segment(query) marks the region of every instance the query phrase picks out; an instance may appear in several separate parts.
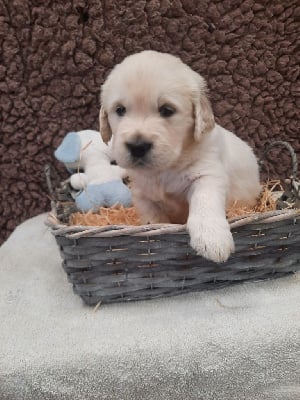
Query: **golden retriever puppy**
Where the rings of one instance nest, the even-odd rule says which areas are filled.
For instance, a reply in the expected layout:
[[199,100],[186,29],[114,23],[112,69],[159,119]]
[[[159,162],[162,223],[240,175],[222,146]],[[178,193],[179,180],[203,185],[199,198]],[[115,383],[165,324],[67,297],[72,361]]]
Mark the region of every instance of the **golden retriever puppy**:
[[101,93],[100,130],[104,141],[108,142],[112,138],[112,151],[117,164],[127,170],[133,184],[133,195],[134,203],[140,211],[145,223],[187,223],[191,245],[199,255],[216,262],[226,261],[234,249],[234,243],[226,217],[226,207],[231,203],[237,201],[244,204],[254,204],[260,191],[259,175],[257,161],[250,147],[235,135],[216,124],[208,97],[204,79],[181,61],[172,55],[153,51],[145,51],[128,57],[114,68],[103,85]]

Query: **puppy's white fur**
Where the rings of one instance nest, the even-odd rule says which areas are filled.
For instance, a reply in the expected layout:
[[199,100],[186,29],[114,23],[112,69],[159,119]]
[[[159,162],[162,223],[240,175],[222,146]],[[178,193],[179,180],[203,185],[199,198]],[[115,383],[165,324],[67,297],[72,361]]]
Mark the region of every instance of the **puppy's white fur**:
[[[168,54],[151,51],[145,51],[128,57],[113,69],[103,86],[101,95],[100,128],[104,141],[112,140],[113,155],[120,166],[127,169],[133,183],[134,202],[139,209],[145,222],[155,223],[159,222],[186,223],[191,239],[191,245],[200,255],[217,262],[225,261],[234,250],[234,243],[226,217],[226,207],[233,202],[244,204],[253,204],[260,192],[258,166],[257,161],[250,147],[235,135],[215,123],[209,100],[206,93],[206,84],[203,78],[177,58]],[[134,159],[128,148],[128,143],[138,143],[142,141],[151,143],[151,149],[139,160]],[[173,115],[165,116],[160,113],[161,107],[165,105],[175,111]],[[116,111],[118,107],[123,107],[124,114],[119,116]]]

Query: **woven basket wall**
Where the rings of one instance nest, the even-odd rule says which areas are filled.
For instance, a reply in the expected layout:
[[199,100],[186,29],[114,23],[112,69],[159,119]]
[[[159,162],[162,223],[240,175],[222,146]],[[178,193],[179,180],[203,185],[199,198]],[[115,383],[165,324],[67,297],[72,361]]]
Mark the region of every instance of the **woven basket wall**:
[[97,227],[66,226],[58,223],[57,218],[50,214],[47,222],[51,227],[61,252],[63,267],[75,291],[87,304],[92,305],[101,302],[111,302],[149,299],[199,290],[215,288],[249,280],[257,280],[274,278],[300,270],[300,210],[281,210],[252,216],[241,217],[231,222],[231,227],[237,251],[225,263],[217,264],[198,256],[189,245],[189,238],[185,225],[148,225],[136,227],[119,226]]

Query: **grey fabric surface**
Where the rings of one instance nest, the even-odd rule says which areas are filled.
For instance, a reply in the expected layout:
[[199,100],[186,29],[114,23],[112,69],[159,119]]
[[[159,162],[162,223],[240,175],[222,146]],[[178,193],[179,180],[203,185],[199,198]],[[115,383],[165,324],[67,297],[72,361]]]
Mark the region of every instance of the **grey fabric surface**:
[[74,295],[60,264],[59,251],[54,239],[44,224],[45,215],[41,215],[20,225],[0,249],[0,400],[81,400],[98,399],[121,400],[180,400],[184,399],[261,400],[298,400],[300,396],[300,276],[296,275],[272,281],[239,285],[225,289],[145,302],[127,303],[102,306],[95,312]]

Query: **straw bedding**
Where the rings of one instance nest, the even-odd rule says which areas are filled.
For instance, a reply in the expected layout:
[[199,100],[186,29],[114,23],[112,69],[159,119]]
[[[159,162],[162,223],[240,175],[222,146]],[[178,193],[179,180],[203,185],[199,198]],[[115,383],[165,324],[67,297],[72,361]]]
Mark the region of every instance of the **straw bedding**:
[[[79,212],[75,212],[70,215],[69,221],[69,225],[94,226],[121,225],[129,225],[136,226],[141,225],[139,213],[135,207],[125,208],[118,204],[110,208],[101,207],[98,212],[89,212],[85,213]],[[283,190],[279,179],[275,181],[270,181],[262,185],[262,191],[260,197],[257,201],[256,205],[252,207],[243,207],[233,204],[227,211],[227,216],[229,219],[243,215],[259,213],[276,210],[276,197],[279,197]]]

